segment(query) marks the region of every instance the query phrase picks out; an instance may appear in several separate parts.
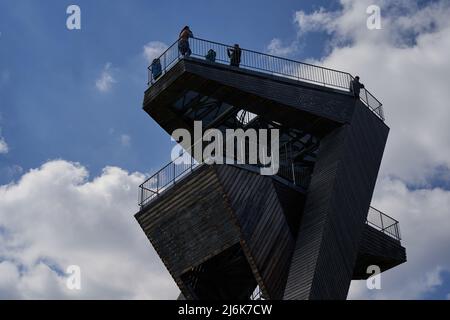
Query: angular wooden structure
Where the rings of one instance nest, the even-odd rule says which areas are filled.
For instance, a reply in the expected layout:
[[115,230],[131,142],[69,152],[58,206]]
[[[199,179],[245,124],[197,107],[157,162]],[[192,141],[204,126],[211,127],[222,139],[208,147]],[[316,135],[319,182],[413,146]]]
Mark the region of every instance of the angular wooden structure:
[[[225,54],[227,47],[217,43],[191,38],[192,57],[180,57],[175,43],[161,57],[163,73],[156,79],[150,78],[150,86],[144,96],[144,110],[170,134],[176,129],[183,128],[193,131],[194,121],[202,119],[203,129],[276,128],[280,129],[280,170],[276,176],[261,176],[257,167],[246,165],[207,165],[193,161],[188,165],[169,164],[140,186],[140,210],[135,217],[179,287],[186,299],[249,299],[257,286],[265,299],[346,299],[351,279],[365,279],[370,275],[366,272],[368,265],[377,265],[384,271],[406,261],[405,249],[401,246],[398,222],[380,212],[369,208],[389,129],[384,122],[381,105],[368,91],[362,90],[360,99],[355,99],[348,89],[352,76],[345,73],[244,50],[240,68],[228,66]],[[203,57],[210,48],[217,52],[217,61],[206,61]],[[253,118],[245,120],[245,115],[251,113]]]

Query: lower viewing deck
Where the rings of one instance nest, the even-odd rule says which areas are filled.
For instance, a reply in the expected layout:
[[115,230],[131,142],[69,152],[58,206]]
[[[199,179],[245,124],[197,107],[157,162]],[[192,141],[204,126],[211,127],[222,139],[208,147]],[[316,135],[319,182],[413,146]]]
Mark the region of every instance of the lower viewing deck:
[[[199,299],[211,297],[222,299],[233,297],[248,299],[257,286],[261,289],[263,297],[281,300],[289,269],[289,264],[301,222],[306,195],[306,189],[295,184],[293,180],[280,175],[270,176],[260,176],[257,167],[237,165],[206,165],[192,161],[192,165],[187,165],[181,170],[171,163],[140,185],[140,211],[136,214],[136,218],[178,285],[186,299]],[[364,279],[368,277],[367,266],[376,264],[383,272],[405,261],[405,249],[401,246],[398,222],[374,208],[370,207],[352,279]],[[215,287],[226,290],[217,297]]]
[[[169,163],[143,182],[139,187],[139,199],[138,203],[141,212],[154,201],[184,179],[188,178],[193,173],[201,166],[208,166],[207,164],[198,162],[185,152],[184,154]],[[295,166],[281,166],[277,174],[270,177],[289,188],[291,188],[304,195],[305,195],[310,180],[311,170],[305,170],[301,168],[297,168]],[[375,208],[370,207],[366,221],[367,225],[399,241],[401,240],[400,230],[398,221]],[[260,167],[249,165],[240,165],[236,164],[231,166],[259,174]]]

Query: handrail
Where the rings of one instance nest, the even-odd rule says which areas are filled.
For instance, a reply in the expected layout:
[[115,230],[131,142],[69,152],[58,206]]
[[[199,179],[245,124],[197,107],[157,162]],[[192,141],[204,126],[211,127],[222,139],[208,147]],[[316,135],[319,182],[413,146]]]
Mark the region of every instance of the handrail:
[[[178,182],[187,176],[200,166],[204,164],[204,162],[199,162],[191,156],[191,154],[187,151],[183,150],[181,154],[164,166],[151,176],[139,185],[139,194],[138,205],[142,208],[164,192],[173,186]],[[307,170],[289,162],[289,159],[282,158],[280,160],[280,165],[276,175],[286,181],[302,188],[306,188],[309,183],[310,174]],[[198,143],[200,145],[205,141],[199,140],[188,149],[193,150]],[[260,166],[256,164],[254,165],[247,165],[256,169],[260,169]],[[281,163],[285,159],[286,165]]]
[[[162,193],[195,169],[202,164],[198,162],[185,151],[174,160],[165,165],[154,174],[148,178],[142,183],[139,186],[140,191],[139,196],[139,205],[141,208],[150,202]],[[185,161],[188,156],[189,162]]]
[[[350,82],[355,79],[349,73],[324,67],[280,57],[247,49],[241,49],[241,61],[239,67],[244,69],[253,70],[280,76],[304,82],[313,83],[343,91],[350,92]],[[214,62],[221,64],[229,64],[229,59],[227,55],[227,49],[232,47],[218,42],[206,40],[199,38],[190,38],[189,40],[192,57],[204,59],[210,49],[214,50],[216,54]],[[158,57],[162,69],[154,76],[151,70],[151,66],[148,67],[148,85],[150,86],[175,65],[179,60],[183,58],[178,49],[178,39]],[[360,100],[374,113],[382,120],[385,120],[381,102],[368,90],[363,88],[360,92]]]
[[[140,192],[139,195],[139,205],[141,209],[151,202],[163,193],[172,187],[181,180],[188,176],[199,167],[205,163],[196,161],[188,152],[185,151],[174,160],[167,164],[139,185]],[[399,223],[397,220],[387,215],[374,207],[370,207],[367,215],[366,224],[371,226],[396,240],[400,241],[401,237]],[[288,166],[280,169],[277,176],[290,182],[298,186],[307,187],[305,184],[309,179],[298,173],[297,168]]]
[[387,215],[374,207],[370,207],[367,217],[366,223],[371,226],[395,239],[400,241],[401,237],[399,223],[397,220]]

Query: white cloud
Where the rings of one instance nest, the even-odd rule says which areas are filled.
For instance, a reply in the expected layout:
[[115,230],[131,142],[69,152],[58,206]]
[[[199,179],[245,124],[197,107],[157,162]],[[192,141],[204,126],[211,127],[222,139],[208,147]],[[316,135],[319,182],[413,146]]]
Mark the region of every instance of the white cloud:
[[450,243],[450,222],[448,210],[450,206],[450,191],[438,188],[411,190],[400,180],[384,177],[378,184],[374,199],[375,206],[390,214],[399,220],[402,237],[402,244],[407,248],[407,263],[381,274],[382,278],[382,290],[368,290],[365,285],[365,281],[353,281],[350,291],[349,298],[404,299],[420,299],[431,293],[443,283],[442,274],[450,271],[450,256],[448,252],[448,243]]
[[[2,135],[2,130],[0,126],[0,154],[5,154],[9,152],[9,147],[6,141]],[[2,116],[0,113],[0,121],[2,120]]]
[[296,12],[294,17],[294,21],[297,25],[299,29],[299,34],[304,34],[309,32],[320,31],[325,31],[329,32],[333,31],[336,27],[335,20],[337,13],[333,12],[327,12],[324,8],[320,8],[320,9],[310,14],[306,14],[304,11],[300,11]]
[[153,60],[154,59],[160,56],[168,47],[168,45],[162,42],[158,41],[151,41],[144,46],[143,54],[149,64],[151,64]]
[[272,55],[281,56],[288,56],[297,51],[298,47],[296,42],[293,42],[288,45],[283,45],[282,41],[277,38],[273,38],[267,47],[267,52]]
[[120,141],[121,145],[126,147],[129,146],[130,146],[131,140],[131,136],[127,134],[121,134],[120,137]]
[[9,152],[9,148],[8,145],[3,137],[0,136],[0,154],[5,154]]
[[[145,176],[136,172],[131,174],[117,167],[106,167],[100,176],[88,181],[88,173],[85,168],[77,164],[61,160],[47,162],[41,167],[24,174],[18,182],[0,186],[0,298],[88,298],[104,299],[141,298],[176,298],[178,289],[132,215],[137,211],[136,200],[136,188]],[[68,265],[77,264],[81,267],[81,291],[67,289],[64,273]]]
[[[370,91],[383,102],[388,124],[391,128],[373,204],[399,220],[403,236],[403,243],[407,249],[408,263],[382,274],[382,290],[368,290],[363,282],[352,282],[349,298],[422,298],[433,292],[442,282],[442,272],[450,272],[450,256],[447,251],[450,240],[450,222],[448,211],[450,204],[450,191],[432,187],[436,176],[449,183],[448,176],[450,165],[450,110],[448,104],[450,93],[447,87],[450,79],[450,20],[450,3],[446,1],[437,1],[420,6],[414,1],[341,0],[341,10],[330,12],[321,9],[310,14],[298,11],[296,19],[300,34],[311,31],[322,31],[331,35],[328,52],[321,60],[312,62],[359,75]],[[366,25],[366,8],[373,4],[381,6],[382,30],[367,30]],[[416,190],[407,188],[415,184]]]
[[112,72],[111,63],[107,62],[109,63],[106,63],[99,77],[96,81],[96,85],[97,89],[101,92],[106,92],[110,90],[112,86],[116,81],[113,76]]
[[[382,169],[384,174],[393,175],[413,184],[424,184],[438,167],[450,168],[450,131],[447,126],[450,121],[450,111],[448,105],[450,98],[450,92],[447,88],[450,76],[450,22],[447,18],[450,13],[450,4],[444,1],[429,4],[424,8],[411,11],[410,7],[415,7],[412,2],[399,2],[398,6],[408,8],[403,11],[389,1],[381,1],[383,30],[370,30],[364,28],[366,15],[363,9],[373,1],[356,1],[344,0],[344,10],[334,19],[336,33],[332,34],[343,42],[353,44],[344,46],[335,46],[329,54],[320,63],[360,75],[367,86],[384,104],[387,122],[391,129]],[[389,4],[394,7],[393,12],[404,12],[399,15],[390,16],[382,9]],[[411,24],[417,27],[411,29]]]

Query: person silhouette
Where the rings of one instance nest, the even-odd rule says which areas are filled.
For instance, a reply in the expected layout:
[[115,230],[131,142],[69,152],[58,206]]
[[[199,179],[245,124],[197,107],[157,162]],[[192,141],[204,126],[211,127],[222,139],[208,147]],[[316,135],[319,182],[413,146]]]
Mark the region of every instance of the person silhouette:
[[189,45],[189,38],[193,38],[194,37],[192,32],[189,27],[190,26],[185,26],[181,31],[179,35],[178,46],[179,52],[184,56],[190,56],[192,52]]
[[364,86],[363,84],[359,82],[360,77],[358,76],[357,76],[353,79],[355,80],[351,80],[350,85],[350,92],[352,92],[355,98],[359,99],[360,95],[360,89],[364,88]]
[[151,68],[152,79],[155,80],[160,76],[161,76],[162,72],[162,68],[161,63],[159,58],[156,58],[152,61]]
[[241,60],[241,50],[238,44],[235,44],[232,48],[228,48],[227,51],[228,56],[230,59],[230,65],[232,66],[239,67]]

